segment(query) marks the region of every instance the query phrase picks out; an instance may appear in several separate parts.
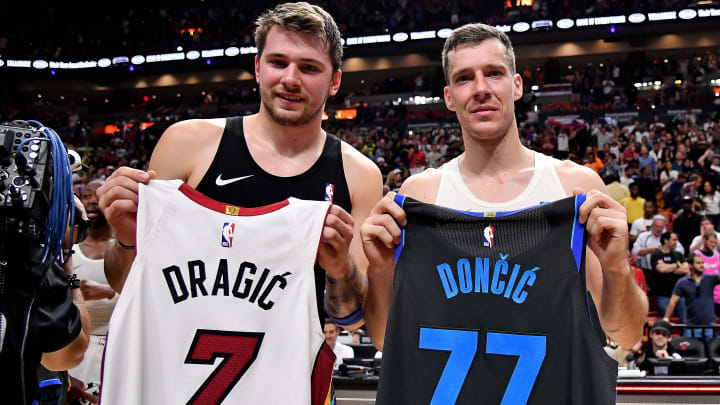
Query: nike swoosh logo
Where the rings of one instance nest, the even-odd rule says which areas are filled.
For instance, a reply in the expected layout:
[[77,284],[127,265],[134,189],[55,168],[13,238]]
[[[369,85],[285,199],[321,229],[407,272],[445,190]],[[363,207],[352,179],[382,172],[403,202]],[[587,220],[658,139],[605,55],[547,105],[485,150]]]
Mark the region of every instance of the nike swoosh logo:
[[250,175],[233,178],[227,179],[222,179],[222,174],[219,174],[215,181],[217,186],[223,186],[228,185],[233,183],[253,176],[254,175]]

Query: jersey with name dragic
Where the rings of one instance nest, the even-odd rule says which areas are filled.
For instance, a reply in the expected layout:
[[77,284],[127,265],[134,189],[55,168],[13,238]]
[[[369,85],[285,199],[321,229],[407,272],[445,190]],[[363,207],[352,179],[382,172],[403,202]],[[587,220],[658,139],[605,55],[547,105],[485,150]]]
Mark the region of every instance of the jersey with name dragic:
[[[290,199],[259,208],[241,208],[211,200],[179,180],[165,181],[152,180],[148,186],[140,185],[137,221],[137,254],[110,322],[104,364],[101,400],[104,405],[127,404],[182,404],[261,403],[314,405],[324,403],[328,396],[334,356],[326,344],[316,316],[314,270],[323,224],[329,208],[329,202]],[[280,383],[281,389],[271,388]]]
[[384,344],[383,363],[377,398],[378,405],[394,404],[615,404],[617,365],[603,350],[604,340],[593,304],[585,286],[585,230],[578,220],[578,209],[586,196],[581,195],[523,210],[501,213],[468,213],[419,202],[398,194],[396,201],[407,213],[407,225],[403,230],[403,243],[397,248],[392,300]]

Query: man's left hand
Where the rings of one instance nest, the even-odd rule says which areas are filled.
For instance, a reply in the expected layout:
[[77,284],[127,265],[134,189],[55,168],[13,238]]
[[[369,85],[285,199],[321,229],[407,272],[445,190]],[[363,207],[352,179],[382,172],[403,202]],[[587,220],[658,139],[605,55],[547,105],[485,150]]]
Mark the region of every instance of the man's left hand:
[[318,262],[320,267],[326,271],[328,277],[334,279],[344,279],[350,270],[351,266],[349,255],[349,250],[353,235],[353,229],[355,222],[351,215],[338,205],[332,205],[326,217],[322,233],[320,248],[319,247]]

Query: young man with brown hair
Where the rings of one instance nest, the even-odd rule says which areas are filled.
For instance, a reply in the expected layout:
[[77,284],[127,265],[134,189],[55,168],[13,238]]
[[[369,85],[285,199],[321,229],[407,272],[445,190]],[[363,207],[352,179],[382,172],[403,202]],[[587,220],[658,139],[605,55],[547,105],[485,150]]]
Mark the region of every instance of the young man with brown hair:
[[375,203],[381,198],[382,182],[379,169],[358,151],[320,128],[326,100],[337,93],[341,80],[342,45],[339,31],[331,16],[321,8],[307,3],[284,3],[262,14],[257,20],[255,73],[261,97],[260,109],[257,114],[245,117],[182,121],[170,127],[162,136],[152,155],[148,173],[125,167],[117,169],[98,192],[101,207],[117,239],[105,253],[105,266],[108,279],[115,290],[121,291],[135,256],[134,252],[139,183],[148,183],[150,179],[179,179],[212,199],[242,207],[259,207],[280,201],[292,196],[309,200],[328,200],[333,202],[324,224],[315,272],[315,286],[319,319],[307,328],[321,339],[324,309],[342,325],[350,329],[362,321],[361,305],[366,291],[365,270],[367,266],[355,223],[362,223]]

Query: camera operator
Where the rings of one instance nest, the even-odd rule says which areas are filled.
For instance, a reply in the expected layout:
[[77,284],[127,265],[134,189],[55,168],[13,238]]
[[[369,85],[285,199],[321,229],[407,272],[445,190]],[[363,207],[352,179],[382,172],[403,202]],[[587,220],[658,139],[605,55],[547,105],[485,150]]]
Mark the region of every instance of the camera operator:
[[[16,404],[31,404],[39,395],[37,371],[40,364],[49,371],[62,371],[75,367],[81,362],[89,341],[90,320],[80,289],[80,281],[74,276],[71,258],[64,264],[58,264],[50,254],[44,261],[36,259],[37,249],[8,243],[2,248],[12,251],[17,258],[26,255],[31,259],[25,261],[26,267],[22,267],[17,260],[11,261],[7,267],[5,284],[8,290],[3,298],[3,311],[6,317],[2,332],[9,332],[4,336],[0,353],[2,368],[3,403]],[[76,222],[72,240],[79,241],[83,233],[87,233],[87,217],[79,199],[75,198]],[[69,227],[65,234],[64,248],[68,255],[72,241]],[[38,274],[42,274],[40,280],[32,280]],[[29,306],[22,305],[29,301]]]

